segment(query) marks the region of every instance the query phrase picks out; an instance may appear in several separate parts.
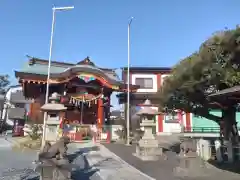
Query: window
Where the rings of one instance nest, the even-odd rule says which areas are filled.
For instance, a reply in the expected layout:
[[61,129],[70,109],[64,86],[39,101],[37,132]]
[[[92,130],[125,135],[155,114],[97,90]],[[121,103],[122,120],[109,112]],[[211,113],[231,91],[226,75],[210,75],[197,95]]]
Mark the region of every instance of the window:
[[49,113],[49,117],[52,118],[56,118],[57,117],[57,113]]
[[135,84],[140,86],[140,89],[153,89],[153,78],[136,78],[135,80]]
[[174,113],[170,113],[165,115],[165,122],[168,123],[178,123],[179,122],[179,118],[177,113],[175,111]]

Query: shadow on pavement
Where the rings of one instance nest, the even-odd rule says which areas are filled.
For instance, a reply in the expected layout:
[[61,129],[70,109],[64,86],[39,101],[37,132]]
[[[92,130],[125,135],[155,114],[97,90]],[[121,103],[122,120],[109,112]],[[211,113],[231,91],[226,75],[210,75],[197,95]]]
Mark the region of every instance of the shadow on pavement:
[[209,161],[208,162],[208,163],[219,169],[227,171],[238,174],[240,174],[240,162],[238,161],[239,162],[229,163],[219,163],[215,160],[211,160]]
[[84,167],[82,169],[78,169],[72,172],[72,176],[71,176],[73,180],[83,179],[86,180],[90,180],[91,177],[98,171],[100,170],[98,169],[93,169],[91,165],[90,167],[89,164],[85,156],[83,156],[84,163]]
[[71,154],[68,154],[67,157],[68,158],[70,163],[72,163],[76,158],[84,153],[84,152],[80,150]]
[[77,151],[73,153],[68,155],[69,162],[72,163],[73,163],[75,159],[76,159],[80,156],[82,156],[84,163],[84,167],[81,168],[77,167],[79,165],[73,165],[76,167],[75,170],[72,171],[71,176],[72,179],[75,180],[81,179],[88,180],[98,171],[100,170],[96,168],[93,169],[93,166],[89,166],[89,164],[85,155],[84,154],[84,153],[88,153],[92,151],[98,151],[99,149],[99,147],[97,146],[92,146],[94,147],[89,147],[81,148]]
[[98,146],[95,146],[91,147],[87,147],[81,148],[77,151],[71,154],[68,154],[67,156],[68,158],[70,163],[71,163],[79,156],[85,153],[87,153],[93,151],[98,151],[99,149],[99,147]]

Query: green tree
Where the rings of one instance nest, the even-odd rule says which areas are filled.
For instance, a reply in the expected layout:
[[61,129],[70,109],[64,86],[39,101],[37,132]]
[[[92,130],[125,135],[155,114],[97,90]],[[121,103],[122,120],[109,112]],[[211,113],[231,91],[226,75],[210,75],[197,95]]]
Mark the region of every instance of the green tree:
[[9,76],[7,75],[0,75],[0,94],[5,94],[9,84],[10,84],[9,80]]
[[[212,120],[220,124],[224,121],[225,127],[224,136],[225,140],[234,139],[236,140],[237,133],[236,128],[236,117],[235,119],[236,109],[235,107],[238,102],[235,100],[223,99],[213,100],[209,98],[209,95],[220,90],[232,87],[240,84],[240,28],[238,28],[231,30],[226,30],[216,33],[201,45],[198,51],[182,60],[175,66],[173,68],[170,76],[166,78],[159,92],[160,99],[160,105],[166,109],[164,110],[171,110],[178,109],[198,115]],[[222,117],[215,116],[209,113],[213,108],[219,108],[222,112]]]

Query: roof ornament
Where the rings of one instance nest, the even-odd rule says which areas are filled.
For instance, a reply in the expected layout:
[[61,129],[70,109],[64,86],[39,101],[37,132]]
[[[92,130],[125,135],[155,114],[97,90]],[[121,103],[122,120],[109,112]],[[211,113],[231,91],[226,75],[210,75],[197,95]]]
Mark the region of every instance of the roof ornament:
[[29,60],[29,64],[30,66],[35,64],[36,62],[36,58],[32,57],[33,56],[26,55],[26,56]]
[[85,65],[94,66],[95,68],[95,65],[90,59],[88,55],[85,59],[77,63],[79,65]]
[[142,106],[144,107],[139,110],[136,114],[136,115],[140,116],[157,115],[162,114],[156,110],[151,107],[154,105],[152,105],[150,100],[148,99],[147,99]]
[[60,94],[59,94],[55,92],[49,97],[50,103],[44,104],[41,108],[42,111],[65,111],[67,109],[63,104],[59,103],[60,99]]

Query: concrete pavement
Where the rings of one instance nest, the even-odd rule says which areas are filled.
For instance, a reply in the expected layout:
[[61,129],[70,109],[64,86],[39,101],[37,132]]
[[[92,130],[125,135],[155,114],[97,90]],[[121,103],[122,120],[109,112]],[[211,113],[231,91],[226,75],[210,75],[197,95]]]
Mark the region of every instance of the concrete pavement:
[[12,145],[13,144],[8,141],[6,141],[5,137],[0,137],[0,149],[5,148],[11,148]]
[[[88,143],[80,143],[70,144],[69,147],[68,153],[73,165],[74,165],[75,169],[72,173],[73,179],[79,179],[102,180],[141,180],[153,180],[155,179],[141,172],[137,169],[126,162],[102,145],[100,144],[95,144],[92,142]],[[37,157],[37,151],[19,151],[13,152],[11,148],[11,138],[7,142],[4,138],[0,138],[0,143],[2,144],[0,147],[0,180],[2,179],[17,180],[26,177],[24,179],[37,178],[38,174],[33,171],[34,166],[32,163]],[[97,145],[98,148],[95,148]]]
[[13,152],[11,147],[12,145],[10,142],[6,141],[4,137],[0,137],[0,180],[19,180],[25,178],[25,179],[29,179],[34,178],[38,176],[38,174],[33,171],[33,168],[32,161],[36,159],[36,153],[31,151],[27,153],[20,152]]
[[[141,172],[134,167],[130,165],[117,156],[102,145],[100,144],[96,144],[100,148],[97,150],[86,150],[83,154],[88,162],[88,167],[95,171],[102,180],[149,180],[153,180],[155,179]],[[94,143],[89,143],[87,147],[92,147],[96,145]],[[76,145],[76,147],[80,148],[84,145],[78,144],[80,145]]]

